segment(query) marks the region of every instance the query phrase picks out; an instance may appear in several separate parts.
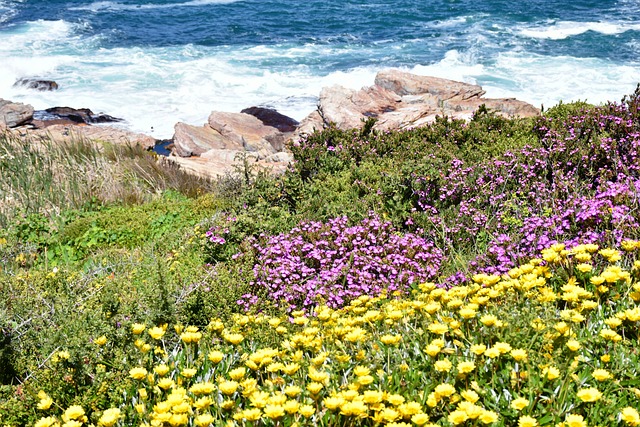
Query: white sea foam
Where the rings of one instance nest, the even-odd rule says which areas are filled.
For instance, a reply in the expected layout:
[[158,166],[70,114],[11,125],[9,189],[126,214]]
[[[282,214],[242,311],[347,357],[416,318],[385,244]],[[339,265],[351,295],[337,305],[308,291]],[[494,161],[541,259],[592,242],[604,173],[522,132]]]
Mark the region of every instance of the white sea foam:
[[[390,45],[376,46],[319,44],[203,47],[193,45],[169,47],[96,49],[94,40],[78,36],[76,25],[61,21],[37,21],[0,30],[0,97],[31,104],[37,109],[59,106],[84,107],[125,119],[129,129],[150,134],[158,138],[171,138],[176,121],[202,126],[212,110],[236,112],[254,105],[273,107],[299,121],[314,110],[321,88],[336,84],[356,89],[373,84],[376,72],[387,67]],[[618,100],[624,95],[632,92],[640,78],[640,68],[635,64],[620,65],[603,59],[584,59],[533,55],[522,50],[492,55],[478,51],[476,45],[464,50],[448,50],[439,61],[404,68],[415,73],[481,84],[491,97],[514,97],[539,105],[551,106],[561,100],[567,101],[579,99],[597,103],[607,100]],[[55,80],[61,86],[57,92],[38,92],[13,85],[18,78],[33,76]],[[402,49],[423,49],[424,42],[402,43]],[[368,65],[357,65],[358,58],[377,58]],[[332,64],[356,62],[355,66],[336,67]]]
[[221,4],[229,4],[242,0],[191,0],[191,1],[162,4],[151,4],[133,5],[110,1],[100,1],[81,6],[75,6],[68,9],[71,10],[82,10],[94,12],[110,11],[133,10],[158,9],[173,9],[181,7],[194,7]]
[[552,22],[545,25],[523,28],[518,31],[519,35],[532,38],[558,40],[564,39],[591,31],[607,35],[614,35],[633,30],[640,30],[640,23],[622,22],[584,22],[562,21]]
[[442,61],[426,66],[416,66],[410,70],[416,74],[427,75],[480,84],[487,91],[486,97],[513,97],[540,106],[550,107],[561,101],[567,102],[580,100],[598,104],[609,101],[619,101],[624,95],[632,93],[640,79],[640,69],[637,64],[619,65],[601,59],[589,58],[585,59],[563,56],[544,56],[521,52],[500,53],[494,63],[486,65],[476,64],[457,51],[448,51]]

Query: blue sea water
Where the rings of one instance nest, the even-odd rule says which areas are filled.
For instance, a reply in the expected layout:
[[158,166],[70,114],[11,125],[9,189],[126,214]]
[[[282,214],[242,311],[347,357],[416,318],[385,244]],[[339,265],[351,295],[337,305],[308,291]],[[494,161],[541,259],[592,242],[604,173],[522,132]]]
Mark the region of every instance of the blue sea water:
[[[253,105],[270,106],[299,120],[314,110],[321,87],[337,84],[354,88],[371,85],[377,71],[394,66],[418,74],[438,76],[480,84],[492,97],[514,97],[547,107],[560,101],[585,100],[595,103],[618,99],[633,91],[640,80],[640,0],[609,0],[573,2],[550,0],[527,1],[497,0],[397,0],[393,2],[353,0],[131,0],[109,1],[51,0],[0,0],[0,98],[30,103],[39,109],[55,106],[85,107],[126,119],[126,127],[162,138],[171,137],[176,121],[202,125],[211,110],[236,111]],[[35,77],[55,80],[61,86],[57,92],[40,92],[12,86],[21,77]]]

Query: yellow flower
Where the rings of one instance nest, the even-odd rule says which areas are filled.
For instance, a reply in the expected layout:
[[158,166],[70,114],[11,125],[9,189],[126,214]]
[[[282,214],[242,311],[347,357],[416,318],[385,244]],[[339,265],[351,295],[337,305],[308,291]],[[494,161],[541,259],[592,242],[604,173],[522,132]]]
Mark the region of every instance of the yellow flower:
[[450,396],[455,393],[455,389],[453,385],[447,383],[444,383],[437,385],[434,391],[437,398],[446,397]]
[[228,342],[232,344],[232,345],[236,345],[240,343],[244,340],[244,336],[241,334],[237,333],[234,333],[230,334],[225,334],[223,338]]
[[155,326],[157,327],[149,328],[148,333],[153,339],[157,340],[161,339],[164,335],[165,333],[165,329],[161,327]]
[[499,418],[497,413],[493,411],[489,411],[485,410],[479,417],[478,419],[484,424],[490,424],[495,423],[498,419]]
[[477,311],[473,309],[466,307],[462,307],[459,311],[460,316],[465,319],[470,319],[475,317],[477,313]]
[[46,417],[42,418],[35,423],[34,427],[50,427],[55,425],[59,425],[57,418],[53,416],[49,416],[51,417]]
[[576,269],[581,272],[584,273],[590,272],[592,269],[592,265],[585,263],[581,263],[575,266]]
[[141,367],[137,367],[130,370],[129,373],[130,377],[137,380],[141,380],[145,379],[147,375],[147,371],[146,369]]
[[371,384],[374,380],[374,378],[370,375],[364,375],[357,378],[357,383],[361,385],[366,385]]
[[500,327],[502,326],[502,322],[494,315],[490,314],[486,314],[481,317],[480,320],[481,323],[486,326],[491,327],[495,326],[496,327]]
[[158,381],[157,386],[161,388],[162,389],[166,390],[170,388],[175,384],[173,380],[170,378],[163,378]]
[[300,394],[302,392],[301,388],[295,385],[290,385],[284,388],[284,392],[288,397],[293,398]]
[[387,402],[394,406],[398,406],[404,403],[405,399],[404,397],[398,394],[392,394],[387,396]]
[[108,341],[106,336],[104,335],[103,335],[98,338],[95,339],[94,343],[99,346],[102,346],[106,344],[107,342]]
[[284,407],[279,405],[267,405],[264,409],[264,415],[268,418],[272,419],[276,419],[281,417],[284,415],[285,411]]
[[566,427],[587,427],[587,423],[584,420],[583,416],[576,414],[568,414],[565,419],[565,423]]
[[300,405],[296,400],[287,400],[283,406],[284,409],[286,413],[290,414],[294,414],[298,412]]
[[421,413],[417,413],[419,414],[416,414],[411,417],[411,421],[415,424],[419,426],[421,426],[425,424],[429,421],[429,417],[427,414]]
[[458,372],[461,374],[466,374],[471,372],[475,369],[476,365],[473,361],[465,361],[458,363],[457,368]]
[[512,349],[510,353],[514,360],[519,361],[526,361],[528,356],[527,351],[523,349]]
[[500,352],[495,346],[485,350],[484,355],[490,358],[497,358],[500,354]]
[[631,407],[625,407],[620,414],[620,419],[626,423],[635,426],[640,426],[640,415],[637,410]]
[[191,378],[196,375],[197,371],[197,369],[193,368],[186,368],[182,370],[180,374],[184,377],[187,378]]
[[208,355],[208,359],[212,362],[216,364],[220,362],[224,357],[224,355],[222,352],[215,350],[211,350]]
[[446,333],[449,329],[447,325],[438,322],[434,322],[428,326],[428,330],[432,333],[439,335]]
[[220,392],[226,395],[231,395],[236,392],[237,388],[239,387],[239,383],[235,381],[222,381],[218,386]]
[[456,425],[460,424],[464,422],[469,418],[466,412],[461,410],[455,410],[449,414],[447,418],[449,422],[450,422],[455,425]]
[[379,415],[382,420],[388,424],[396,420],[400,415],[400,413],[394,409],[390,408],[384,408],[383,410],[379,412]]
[[260,418],[262,414],[260,409],[258,408],[253,408],[249,409],[245,409],[242,413],[244,418],[248,421],[256,421]]
[[229,376],[232,380],[236,380],[237,381],[243,379],[246,374],[246,369],[243,367],[239,367],[229,371]]
[[440,360],[435,362],[434,367],[436,371],[443,372],[449,372],[452,368],[452,363],[447,359],[443,359],[445,360]]
[[346,401],[341,397],[328,397],[323,400],[323,404],[326,408],[330,410],[334,410],[342,405]]
[[306,389],[312,394],[316,394],[320,392],[322,390],[323,386],[321,383],[316,382],[312,382],[308,384],[307,383]]
[[559,369],[553,366],[549,366],[543,370],[543,375],[546,375],[547,379],[551,381],[559,377],[560,373]]
[[473,403],[475,403],[479,400],[479,396],[475,391],[471,390],[465,390],[460,393],[460,394],[462,398],[466,401]]
[[311,417],[315,412],[315,408],[311,405],[303,405],[298,409],[298,413],[304,417]]
[[519,418],[518,423],[518,427],[534,427],[538,426],[538,423],[536,419],[530,416],[524,415]]
[[38,410],[47,410],[52,406],[53,402],[52,398],[47,395],[44,391],[40,391],[37,396],[41,399],[37,405]]
[[470,351],[475,354],[478,355],[482,355],[486,350],[486,346],[482,344],[475,344],[470,347]]
[[84,418],[85,414],[84,410],[81,406],[77,405],[73,405],[66,409],[65,413],[63,414],[62,419],[65,423],[71,420],[80,420]]
[[614,342],[617,342],[622,340],[622,338],[619,334],[612,330],[607,328],[605,328],[601,330],[599,335],[603,338]]
[[199,415],[195,418],[194,422],[197,427],[204,427],[209,425],[213,423],[214,422],[214,418],[211,414],[207,413]]
[[524,398],[517,398],[512,401],[510,405],[512,408],[519,411],[528,406],[529,406],[529,400]]
[[135,323],[131,325],[132,332],[134,335],[138,335],[142,333],[146,328],[145,324]]
[[309,378],[316,382],[325,383],[329,380],[329,375],[327,372],[317,371],[312,365],[309,369],[308,374]]
[[601,392],[597,389],[593,387],[589,388],[581,389],[576,394],[579,399],[584,402],[595,402],[601,398],[602,396]]
[[393,335],[387,334],[380,337],[381,342],[387,345],[395,346],[399,344],[402,339],[402,335]]
[[213,383],[209,382],[203,382],[195,384],[189,389],[193,394],[198,395],[204,395],[212,393],[215,389],[215,385]]
[[440,353],[441,349],[441,347],[433,344],[430,344],[426,346],[424,351],[429,355],[429,356],[434,357]]
[[160,376],[164,376],[165,375],[169,372],[170,368],[165,364],[161,364],[155,367],[154,368],[154,372]]
[[99,420],[98,425],[106,427],[111,427],[116,424],[121,415],[120,409],[116,408],[112,408],[105,410]]
[[576,351],[581,348],[581,345],[577,340],[571,339],[567,341],[566,346],[572,351]]
[[202,333],[196,330],[196,331],[191,330],[187,330],[187,331],[181,334],[180,335],[181,340],[186,344],[199,342],[202,337]]
[[370,369],[364,366],[358,365],[360,366],[356,366],[353,370],[354,375],[359,376],[369,375],[370,373]]
[[598,381],[604,381],[609,379],[613,377],[612,376],[607,370],[603,369],[597,369],[592,372],[592,377]]
[[293,375],[300,369],[300,365],[297,363],[290,363],[283,366],[282,370],[285,374],[289,375]]

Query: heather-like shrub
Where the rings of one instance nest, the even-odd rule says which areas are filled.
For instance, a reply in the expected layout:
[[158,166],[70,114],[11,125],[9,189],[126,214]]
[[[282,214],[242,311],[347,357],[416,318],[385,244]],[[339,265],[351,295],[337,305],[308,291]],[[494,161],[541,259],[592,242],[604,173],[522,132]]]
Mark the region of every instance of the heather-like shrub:
[[436,276],[444,255],[429,240],[414,233],[399,234],[392,224],[373,214],[355,225],[349,225],[347,217],[334,218],[326,222],[303,221],[289,232],[273,236],[261,235],[251,246],[250,253],[243,255],[254,257],[255,292],[244,295],[240,303],[247,308],[259,302],[259,296],[286,309],[309,308],[322,301],[331,307],[339,307],[362,295],[376,295],[384,290],[406,292],[412,286]]

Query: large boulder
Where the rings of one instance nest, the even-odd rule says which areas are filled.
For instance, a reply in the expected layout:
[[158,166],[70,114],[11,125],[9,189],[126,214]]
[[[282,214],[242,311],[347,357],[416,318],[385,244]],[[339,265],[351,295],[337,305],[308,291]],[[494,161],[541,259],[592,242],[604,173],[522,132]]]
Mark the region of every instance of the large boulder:
[[19,103],[16,103],[6,100],[0,98],[0,128],[13,128],[30,122],[33,117],[34,109],[31,105]]
[[174,134],[173,139],[174,149],[174,153],[181,157],[199,156],[204,153],[212,149],[222,149],[237,150],[242,148],[242,145],[223,137],[220,133],[213,130],[209,125],[199,126],[194,126],[183,123],[177,123],[174,127]]
[[287,135],[274,127],[265,125],[262,121],[252,115],[243,113],[231,113],[214,111],[209,116],[208,123],[200,127],[177,122],[174,128],[174,153],[182,157],[199,156],[212,149],[219,150],[245,151],[255,153],[258,157],[263,158],[282,150],[284,145]]
[[385,70],[377,74],[374,85],[360,90],[349,89],[339,86],[324,88],[321,93],[317,110],[304,119],[296,132],[295,137],[331,126],[341,129],[360,128],[367,118],[376,118],[375,129],[382,130],[402,129],[422,126],[432,122],[439,116],[468,120],[483,103],[487,108],[507,117],[529,117],[539,115],[540,110],[527,103],[513,99],[500,99],[484,98],[485,91],[477,85],[428,76],[420,76],[397,70]]
[[280,151],[284,148],[285,137],[277,128],[265,125],[257,118],[251,115],[243,113],[232,113],[213,111],[208,118],[208,125],[215,131],[230,141],[239,144],[246,150],[250,152],[255,152],[264,157],[274,153]]

